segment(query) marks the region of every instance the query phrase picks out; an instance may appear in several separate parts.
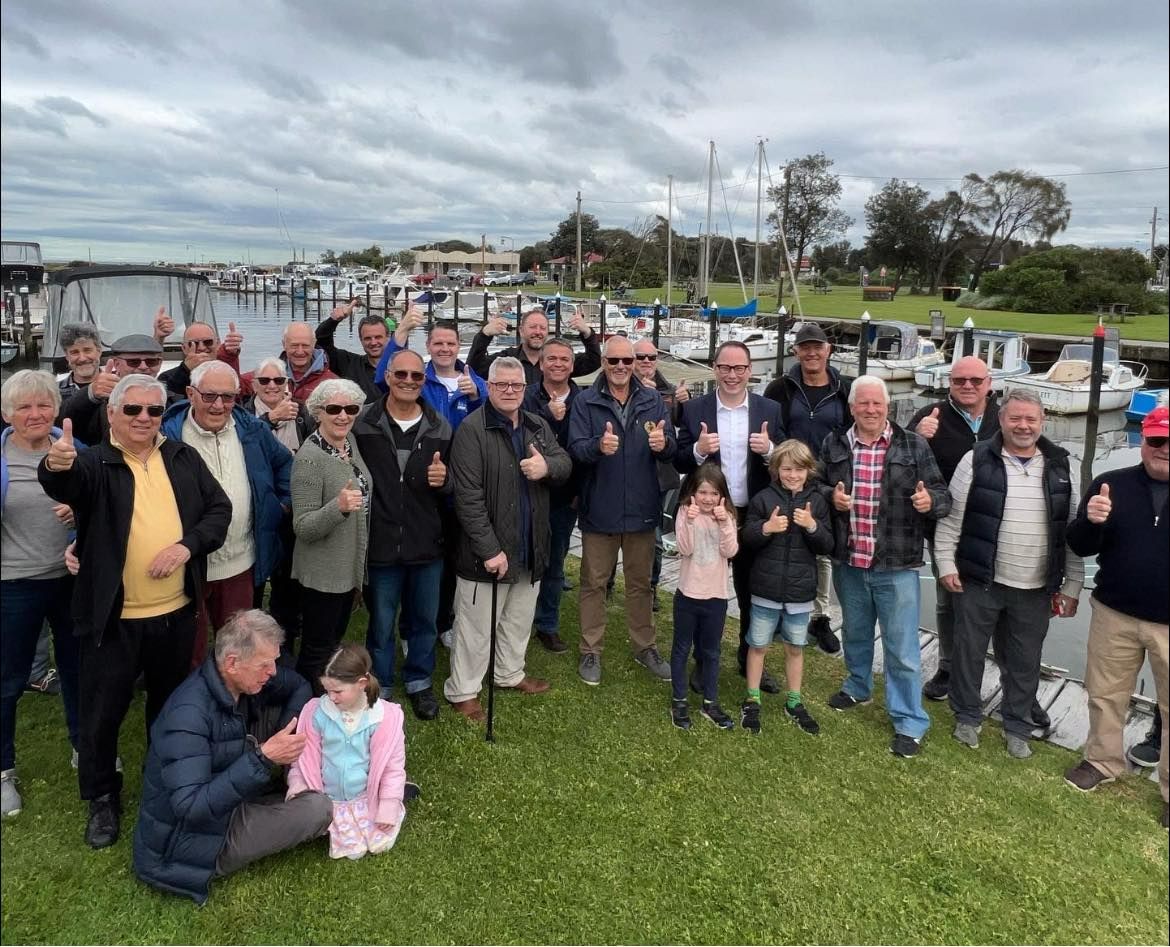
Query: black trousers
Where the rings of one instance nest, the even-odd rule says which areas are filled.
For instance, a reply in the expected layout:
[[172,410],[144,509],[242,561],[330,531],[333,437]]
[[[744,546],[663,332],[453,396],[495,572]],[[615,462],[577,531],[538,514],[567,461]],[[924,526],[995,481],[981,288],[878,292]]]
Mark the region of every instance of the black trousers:
[[168,697],[188,675],[196,635],[195,606],[190,604],[174,612],[153,618],[119,620],[106,629],[99,645],[94,636],[84,636],[80,642],[80,693],[79,697],[78,774],[81,798],[89,800],[120,791],[121,779],[116,770],[119,733],[133,696],[135,682],[140,672],[144,676],[146,688],[145,722],[149,744],[150,729]]
[[[733,589],[735,593],[739,611],[739,644],[737,650],[737,666],[741,672],[745,672],[748,649],[747,634],[750,623],[750,575],[756,552],[746,546],[742,541],[742,531],[746,518],[747,507],[737,507],[736,511],[739,528],[739,549],[735,557],[731,560]],[[696,667],[702,676],[702,657],[696,648],[695,656]]]
[[337,648],[345,634],[354,603],[354,590],[338,593],[324,592],[302,586],[301,598],[302,612],[302,641],[296,667],[297,672],[309,682],[316,697],[323,694],[320,678],[329,659]]

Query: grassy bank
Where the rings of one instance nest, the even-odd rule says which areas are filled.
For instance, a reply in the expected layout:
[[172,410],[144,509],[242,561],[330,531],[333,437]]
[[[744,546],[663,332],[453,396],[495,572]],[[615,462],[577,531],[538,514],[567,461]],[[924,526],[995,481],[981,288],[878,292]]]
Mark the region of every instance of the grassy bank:
[[[207,907],[151,892],[130,871],[130,831],[136,814],[142,746],[140,699],[124,729],[128,812],[124,838],[112,849],[91,853],[81,841],[84,818],[57,703],[31,694],[20,701],[18,746],[26,810],[3,826],[2,935],[3,943],[289,943],[540,942],[1165,943],[1168,919],[1167,834],[1156,824],[1161,802],[1153,783],[1133,777],[1086,797],[1064,786],[1059,775],[1076,757],[1046,745],[1024,764],[1007,758],[996,726],[986,727],[983,748],[973,753],[949,739],[950,713],[932,705],[934,726],[920,758],[902,761],[888,754],[889,728],[879,703],[842,716],[824,707],[843,676],[841,662],[812,654],[805,694],[823,732],[815,739],[782,722],[777,698],[765,698],[763,734],[721,733],[700,719],[688,735],[669,726],[667,688],[652,682],[630,659],[619,596],[611,610],[602,687],[589,689],[577,680],[575,655],[553,656],[532,645],[528,670],[551,679],[554,690],[540,698],[504,694],[497,703],[497,746],[447,710],[427,725],[408,718],[408,770],[423,788],[393,852],[354,863],[329,861],[324,841],[275,858],[215,884]],[[721,682],[725,707],[739,703],[729,628]],[[565,636],[576,645],[575,597],[566,595]],[[659,640],[669,650],[669,608],[664,599]],[[364,613],[350,627],[360,637]]]
[[[969,317],[981,328],[1007,329],[1027,333],[1040,333],[1089,337],[1097,323],[1097,316],[1088,314],[1055,314],[1007,312],[988,310],[959,309],[954,303],[943,303],[940,296],[912,296],[902,291],[890,302],[863,301],[860,287],[835,286],[830,294],[812,293],[811,288],[802,288],[800,299],[802,310],[807,317],[856,319],[867,309],[874,319],[893,319],[928,326],[932,308],[943,311],[949,327],[959,327]],[[1166,315],[1141,315],[1116,325],[1123,340],[1166,341],[1170,338],[1170,318]],[[744,301],[738,284],[713,284],[711,296],[722,306],[742,306]],[[777,307],[774,282],[761,289],[759,312],[764,313],[774,312]],[[634,290],[633,295],[639,302],[652,302],[656,298],[666,301],[665,286]],[[792,294],[786,293],[783,303],[791,313],[797,312]],[[680,304],[686,297],[682,291],[673,291],[672,302]]]

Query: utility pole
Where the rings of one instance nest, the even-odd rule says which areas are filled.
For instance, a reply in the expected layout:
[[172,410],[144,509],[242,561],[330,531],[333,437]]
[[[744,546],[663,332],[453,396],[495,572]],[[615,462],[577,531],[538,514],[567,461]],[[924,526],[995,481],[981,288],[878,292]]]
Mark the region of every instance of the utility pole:
[[1151,227],[1150,238],[1150,246],[1149,257],[1151,264],[1155,264],[1155,257],[1156,237],[1158,217],[1158,209],[1155,205],[1150,223]]
[[486,272],[486,234],[481,234],[481,275]]
[[667,269],[665,295],[667,309],[669,313],[671,302],[672,276],[672,188],[673,176],[668,174],[668,196],[666,228],[667,236]]
[[583,270],[582,251],[582,231],[581,208],[581,192],[577,191],[576,199],[576,292],[580,293],[582,289],[582,274]]

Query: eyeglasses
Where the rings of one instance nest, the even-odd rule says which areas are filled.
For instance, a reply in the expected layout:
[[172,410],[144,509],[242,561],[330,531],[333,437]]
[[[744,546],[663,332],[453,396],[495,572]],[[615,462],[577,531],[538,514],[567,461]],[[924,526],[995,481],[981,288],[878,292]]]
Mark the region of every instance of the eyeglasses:
[[1159,449],[1165,446],[1170,438],[1163,436],[1153,436],[1155,437],[1146,436],[1145,439],[1146,444],[1155,449]]
[[605,360],[609,366],[615,366],[620,365],[627,366],[632,366],[635,360],[634,357],[606,357]]
[[140,367],[151,368],[157,368],[161,365],[162,361],[161,357],[153,356],[135,356],[119,355],[115,357],[121,360],[130,368]]
[[977,387],[988,380],[989,376],[975,377],[960,377],[952,376],[950,380],[953,385],[960,387],[968,386]]
[[237,397],[236,393],[227,393],[205,392],[199,389],[195,389],[204,404],[212,405],[218,401],[226,405],[230,405],[234,403]]
[[332,416],[337,416],[344,412],[347,416],[355,416],[359,413],[360,409],[359,405],[350,404],[344,405],[330,404],[324,406],[323,409],[326,414]]
[[204,339],[188,339],[185,344],[195,348],[201,348],[209,350],[215,347],[215,338],[208,338]]
[[287,381],[287,377],[283,376],[270,377],[262,376],[258,376],[253,380],[257,383],[263,385],[284,385]]
[[160,418],[163,414],[165,410],[165,406],[156,404],[146,405],[134,403],[121,405],[121,410],[124,415],[131,417],[138,417],[145,408],[149,417],[154,418]]
[[490,385],[500,392],[522,392],[525,388],[527,383],[521,382],[489,382]]
[[395,380],[402,381],[410,381],[418,383],[425,381],[425,375],[423,372],[408,370],[393,370],[390,374]]
[[715,369],[721,373],[726,374],[744,375],[750,371],[750,365],[738,365],[716,364]]
[[658,357],[656,353],[636,353],[635,358],[639,361],[656,361]]

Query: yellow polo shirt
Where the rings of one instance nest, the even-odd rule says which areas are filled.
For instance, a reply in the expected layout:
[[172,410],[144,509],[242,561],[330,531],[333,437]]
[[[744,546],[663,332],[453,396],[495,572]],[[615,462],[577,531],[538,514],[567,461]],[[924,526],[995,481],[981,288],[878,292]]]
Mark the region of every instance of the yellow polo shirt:
[[165,439],[161,434],[145,461],[126,450],[111,437],[111,444],[123,452],[123,457],[134,477],[134,503],[123,575],[124,598],[121,617],[125,619],[148,618],[168,614],[186,605],[190,600],[184,590],[185,566],[177,569],[168,578],[152,578],[148,573],[148,567],[161,550],[179,541],[184,535],[176,499],[159,448]]

